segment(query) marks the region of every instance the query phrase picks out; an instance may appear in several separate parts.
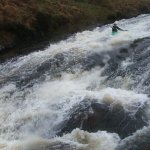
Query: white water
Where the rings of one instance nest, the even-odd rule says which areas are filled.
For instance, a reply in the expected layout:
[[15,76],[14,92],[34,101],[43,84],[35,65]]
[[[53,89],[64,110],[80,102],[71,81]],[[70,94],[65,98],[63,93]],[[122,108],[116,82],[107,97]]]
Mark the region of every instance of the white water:
[[[21,150],[28,148],[27,146],[34,145],[37,150],[38,145],[49,145],[60,142],[70,144],[74,149],[91,150],[114,150],[120,141],[119,135],[109,133],[104,131],[100,131],[96,133],[90,133],[79,130],[80,129],[75,130],[71,133],[58,138],[54,138],[56,132],[59,124],[64,120],[64,117],[68,110],[81,101],[86,98],[96,98],[99,102],[108,101],[113,104],[121,104],[125,110],[134,113],[138,110],[132,108],[135,106],[135,108],[141,107],[150,99],[144,94],[140,94],[135,90],[130,92],[127,87],[128,83],[126,79],[124,83],[123,81],[122,89],[116,89],[108,87],[102,84],[105,78],[101,76],[101,73],[104,68],[96,67],[89,71],[81,71],[80,68],[74,68],[76,74],[61,72],[61,77],[52,79],[50,75],[45,74],[46,78],[44,81],[34,83],[32,87],[28,88],[18,89],[16,83],[11,79],[16,76],[23,78],[28,75],[33,73],[36,69],[39,66],[44,62],[55,56],[56,54],[64,52],[70,52],[75,58],[84,57],[94,52],[99,53],[105,51],[109,51],[122,46],[126,46],[136,39],[150,36],[150,15],[143,15],[136,18],[118,21],[119,26],[125,29],[129,29],[129,32],[121,32],[118,36],[114,37],[111,36],[111,25],[107,25],[100,28],[97,28],[91,31],[85,31],[77,34],[64,41],[51,45],[43,51],[35,52],[17,59],[0,65],[0,82],[5,81],[0,90],[0,149]],[[124,61],[123,67],[128,65],[128,61]],[[70,60],[70,57],[66,55],[66,59]],[[103,61],[107,63],[107,58]],[[30,144],[28,142],[30,137]]]

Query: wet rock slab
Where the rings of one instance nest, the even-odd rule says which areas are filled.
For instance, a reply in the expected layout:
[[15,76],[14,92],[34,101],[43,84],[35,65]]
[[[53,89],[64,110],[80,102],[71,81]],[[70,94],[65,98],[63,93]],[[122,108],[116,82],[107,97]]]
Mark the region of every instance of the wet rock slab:
[[78,128],[90,132],[97,132],[98,130],[102,130],[114,133],[118,133],[121,138],[122,138],[126,137],[130,135],[138,129],[141,129],[142,127],[147,125],[146,121],[146,117],[144,113],[144,108],[139,108],[139,109],[134,116],[124,110],[122,106],[118,105],[113,107],[111,105],[103,103],[97,103],[96,101],[91,103],[90,104],[88,101],[84,101],[79,104],[75,106],[74,107],[74,108],[70,110],[70,113],[66,120],[62,123],[63,126],[61,130],[57,135],[61,135],[65,133],[70,133],[73,129]]

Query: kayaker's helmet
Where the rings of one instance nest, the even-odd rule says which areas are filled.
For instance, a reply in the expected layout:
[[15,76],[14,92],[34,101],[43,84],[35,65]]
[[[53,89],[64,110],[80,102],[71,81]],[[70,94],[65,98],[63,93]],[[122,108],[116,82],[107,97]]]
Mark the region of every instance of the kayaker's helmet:
[[117,26],[117,21],[115,21],[113,25]]

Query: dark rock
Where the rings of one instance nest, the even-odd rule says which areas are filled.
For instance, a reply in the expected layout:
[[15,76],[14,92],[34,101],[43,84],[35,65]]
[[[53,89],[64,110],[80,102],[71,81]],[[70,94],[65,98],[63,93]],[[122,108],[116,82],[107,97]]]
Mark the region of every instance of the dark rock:
[[120,51],[120,53],[128,53],[128,49],[124,48],[123,47]]
[[134,116],[124,110],[122,106],[119,106],[111,107],[111,105],[103,103],[97,103],[95,99],[95,102],[89,103],[88,101],[84,101],[79,104],[72,109],[70,110],[70,114],[66,120],[63,124],[63,129],[62,127],[61,132],[58,133],[58,135],[62,135],[64,133],[71,132],[73,129],[78,128],[85,130],[89,132],[96,132],[99,130],[105,130],[109,132],[114,132],[119,134],[122,138],[126,137],[130,135],[138,129],[142,128],[143,126],[147,125],[147,124],[144,118],[146,118],[144,115],[144,111],[141,107]]

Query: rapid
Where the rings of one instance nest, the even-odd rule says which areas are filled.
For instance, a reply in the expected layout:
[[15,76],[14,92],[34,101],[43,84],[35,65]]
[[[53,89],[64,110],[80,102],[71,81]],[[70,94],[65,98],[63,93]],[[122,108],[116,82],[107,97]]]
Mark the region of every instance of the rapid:
[[77,33],[65,40],[50,45],[44,50],[34,52],[25,56],[17,57],[0,64],[0,149],[5,150],[141,150],[145,150],[150,147],[150,55],[150,15],[141,15],[137,17],[129,19],[125,19],[118,21],[118,25],[122,28],[130,30],[127,32],[121,32],[116,36],[111,36],[111,24],[106,25],[89,30]]

